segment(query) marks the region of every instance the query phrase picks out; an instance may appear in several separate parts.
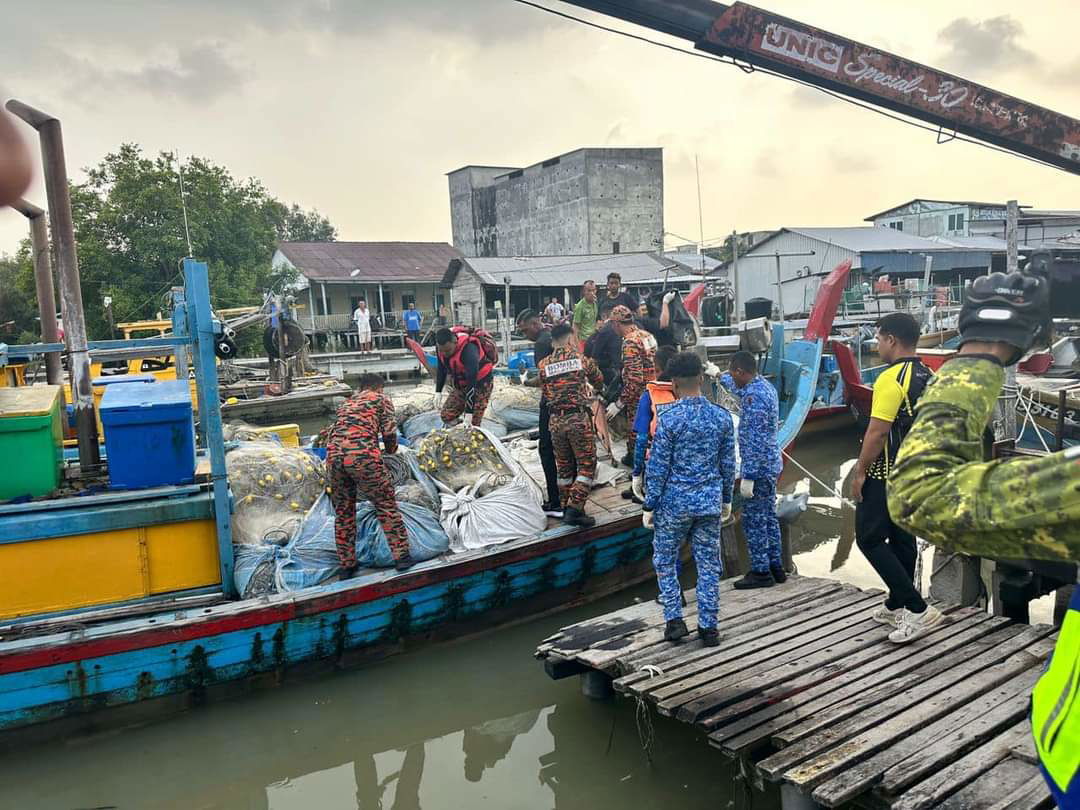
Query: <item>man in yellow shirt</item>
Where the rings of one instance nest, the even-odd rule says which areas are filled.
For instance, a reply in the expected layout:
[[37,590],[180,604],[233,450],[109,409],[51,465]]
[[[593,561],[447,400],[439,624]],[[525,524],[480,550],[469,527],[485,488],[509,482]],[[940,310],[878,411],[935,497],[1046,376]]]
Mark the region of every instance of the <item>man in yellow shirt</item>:
[[850,485],[851,495],[856,502],[856,541],[861,551],[890,590],[884,605],[874,614],[874,619],[897,628],[888,636],[894,643],[908,643],[941,621],[942,614],[924,601],[914,583],[917,549],[915,537],[892,521],[888,510],[886,482],[901,442],[914,420],[914,406],[932,374],[915,354],[920,330],[915,319],[905,313],[892,313],[879,320],[877,327],[878,355],[889,365],[874,382],[871,415]]

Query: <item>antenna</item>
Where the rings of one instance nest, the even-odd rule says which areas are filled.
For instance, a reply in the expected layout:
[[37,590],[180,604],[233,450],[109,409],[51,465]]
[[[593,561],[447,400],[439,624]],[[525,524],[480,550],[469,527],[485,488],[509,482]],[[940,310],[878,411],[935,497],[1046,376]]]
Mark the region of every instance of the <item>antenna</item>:
[[701,273],[704,278],[705,275],[705,266],[703,225],[700,176],[698,160],[698,156],[695,152],[695,169],[697,185],[697,191],[699,215],[699,249],[701,269]]
[[179,149],[176,152],[176,159],[177,171],[179,179],[180,194],[183,216],[185,235],[188,253],[188,258],[194,258],[190,235],[188,216],[186,205],[186,195],[182,171],[182,167]]

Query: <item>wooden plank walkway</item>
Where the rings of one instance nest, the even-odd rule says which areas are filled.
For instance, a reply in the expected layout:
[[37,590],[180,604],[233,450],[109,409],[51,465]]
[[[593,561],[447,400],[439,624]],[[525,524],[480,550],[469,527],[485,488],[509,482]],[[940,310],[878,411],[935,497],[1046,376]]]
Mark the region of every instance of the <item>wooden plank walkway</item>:
[[[759,788],[766,782],[786,784],[828,808],[850,803],[901,810],[986,807],[1039,808],[1054,806],[1038,768],[1027,720],[1030,693],[1057,638],[1053,627],[1019,625],[974,609],[939,605],[947,620],[913,644],[898,646],[886,640],[890,629],[871,619],[883,593],[828,580],[792,576],[786,584],[763,590],[735,591],[729,579],[721,585],[720,647],[702,648],[694,632],[681,644],[663,642],[663,617],[656,603],[642,603],[564,628],[541,643],[535,653],[553,678],[596,670],[612,678],[615,691],[707,732],[710,744],[728,757],[742,759]],[[696,599],[689,591],[685,619],[693,632],[696,628]]]

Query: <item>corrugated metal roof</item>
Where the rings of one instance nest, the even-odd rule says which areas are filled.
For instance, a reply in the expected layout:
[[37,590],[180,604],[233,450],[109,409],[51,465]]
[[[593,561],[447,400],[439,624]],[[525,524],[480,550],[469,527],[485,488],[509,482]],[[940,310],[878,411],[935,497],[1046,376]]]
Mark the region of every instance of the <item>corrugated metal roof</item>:
[[[317,281],[350,281],[415,282],[438,283],[442,278],[451,259],[460,258],[462,253],[445,242],[282,242],[277,248],[306,278]],[[358,268],[359,274],[351,275]]]
[[687,251],[667,251],[663,254],[665,259],[679,264],[691,272],[700,272],[703,260],[706,274],[710,274],[724,263],[712,257]]
[[[624,282],[637,282],[657,277],[668,263],[651,253],[622,253],[618,254],[528,257],[488,257],[468,258],[463,260],[480,278],[483,284],[502,285],[504,277],[510,276],[512,286],[536,287],[540,286],[561,287],[576,287],[591,279],[602,286],[608,273],[619,272]],[[454,283],[449,273],[443,281],[444,285]]]
[[964,206],[988,208],[1005,208],[1004,204],[1000,202],[985,202],[965,200],[939,200],[924,198],[915,198],[908,201],[867,217],[863,221],[871,221],[875,219],[911,205],[917,202],[925,202],[956,206]]
[[806,237],[842,247],[854,252],[877,251],[920,251],[941,249],[941,246],[928,239],[914,236],[891,228],[868,226],[859,227],[838,227],[788,228],[783,229]]

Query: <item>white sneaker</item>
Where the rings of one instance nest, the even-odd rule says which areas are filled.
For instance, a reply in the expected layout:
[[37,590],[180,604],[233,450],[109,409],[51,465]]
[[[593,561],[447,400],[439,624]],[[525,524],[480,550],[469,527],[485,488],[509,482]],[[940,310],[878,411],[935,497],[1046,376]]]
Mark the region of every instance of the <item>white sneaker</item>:
[[936,608],[929,605],[924,613],[914,613],[906,609],[902,609],[896,629],[888,635],[890,641],[899,644],[909,643],[924,635],[944,619],[944,615]]
[[872,619],[880,623],[894,627],[899,627],[899,621],[902,611],[902,607],[894,610],[888,608],[884,604],[872,614]]

